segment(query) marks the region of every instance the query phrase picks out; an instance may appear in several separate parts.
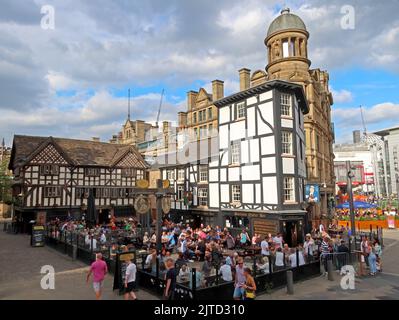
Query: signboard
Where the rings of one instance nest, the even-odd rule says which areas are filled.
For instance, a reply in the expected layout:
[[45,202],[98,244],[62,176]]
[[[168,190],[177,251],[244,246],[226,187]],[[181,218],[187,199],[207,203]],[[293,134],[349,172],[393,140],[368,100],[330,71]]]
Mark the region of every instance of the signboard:
[[313,184],[309,184],[311,185],[305,185],[305,198],[306,202],[311,203],[318,203],[320,200],[320,189],[319,185]]
[[394,229],[396,228],[395,225],[395,217],[396,213],[394,212],[390,212],[388,216],[387,217],[388,228],[390,229]]
[[254,233],[265,236],[269,234],[276,234],[277,230],[277,222],[275,221],[260,219],[254,219],[253,221],[254,229]]
[[164,189],[168,189],[170,186],[170,181],[167,179],[162,181],[163,187]]
[[171,201],[170,197],[163,197],[161,201],[162,201],[162,209],[165,214],[168,214],[170,212],[171,206]]
[[150,208],[150,205],[147,197],[141,195],[137,197],[134,203],[134,207],[137,213],[142,214],[144,214],[148,212]]
[[42,226],[46,225],[46,213],[45,211],[41,211],[36,213],[36,225],[42,225]]
[[122,294],[124,290],[124,285],[126,273],[126,269],[128,265],[130,260],[132,260],[136,265],[136,252],[134,251],[126,251],[128,252],[117,253],[116,258],[116,263],[115,268],[114,279],[113,290],[119,290],[119,293]]
[[34,247],[43,247],[45,243],[45,230],[44,226],[39,226],[35,225],[32,229],[31,242],[31,246]]
[[136,184],[138,188],[147,189],[149,186],[149,182],[147,180],[141,179],[142,180],[138,180],[136,183]]

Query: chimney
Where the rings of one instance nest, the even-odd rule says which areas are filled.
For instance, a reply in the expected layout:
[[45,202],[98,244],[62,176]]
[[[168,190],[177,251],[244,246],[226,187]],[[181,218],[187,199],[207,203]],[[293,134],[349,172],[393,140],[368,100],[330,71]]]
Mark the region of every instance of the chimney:
[[187,113],[185,112],[179,112],[178,115],[178,119],[179,127],[182,128],[187,126]]
[[212,87],[213,101],[215,101],[223,98],[224,96],[224,82],[220,80],[215,80],[213,81],[212,82]]
[[187,94],[187,103],[188,109],[189,111],[193,109],[195,105],[196,99],[198,95],[198,92],[193,91],[189,91]]
[[100,138],[98,137],[92,137],[92,141],[95,142],[100,142]]
[[170,124],[168,121],[163,121],[163,132],[165,133],[169,132]]
[[240,91],[243,91],[250,88],[250,70],[246,68],[243,68],[239,70],[240,86]]
[[356,144],[360,143],[361,141],[361,135],[360,130],[357,130],[353,131],[353,143]]

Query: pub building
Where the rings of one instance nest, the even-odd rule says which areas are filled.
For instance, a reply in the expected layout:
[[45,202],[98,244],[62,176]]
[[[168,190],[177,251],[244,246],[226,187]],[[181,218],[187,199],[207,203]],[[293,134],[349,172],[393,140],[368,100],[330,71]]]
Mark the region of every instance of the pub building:
[[14,136],[9,168],[14,173],[13,194],[15,200],[14,213],[23,223],[25,232],[28,231],[29,221],[34,220],[39,220],[43,223],[57,217],[64,219],[69,216],[75,218],[82,218],[87,210],[89,192],[92,190],[98,219],[97,223],[107,223],[113,215],[115,217],[134,216],[134,193],[137,181],[141,179],[148,179],[147,165],[141,156],[134,147],[100,142],[48,137],[27,136],[18,135]]
[[218,110],[218,135],[216,139],[216,153],[213,145],[206,150],[196,152],[197,157],[180,157],[187,161],[179,161],[179,153],[187,153],[187,150],[178,150],[174,158],[169,154],[161,171],[161,178],[171,180],[175,193],[172,200],[171,216],[184,223],[191,222],[197,227],[201,223],[229,228],[234,234],[246,227],[253,233],[264,234],[282,232],[286,242],[290,245],[303,239],[306,216],[304,197],[304,188],[306,176],[304,122],[304,115],[309,111],[302,85],[280,80],[272,80],[213,102]]

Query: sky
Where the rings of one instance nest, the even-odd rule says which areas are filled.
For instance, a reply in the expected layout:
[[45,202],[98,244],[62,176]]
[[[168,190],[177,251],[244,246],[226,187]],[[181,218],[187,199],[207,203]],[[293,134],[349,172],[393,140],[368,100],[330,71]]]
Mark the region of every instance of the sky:
[[[264,40],[269,25],[284,6],[289,6],[291,11],[302,18],[310,34],[308,53],[313,67],[328,71],[330,75],[330,87],[335,101],[332,111],[337,143],[350,142],[352,130],[363,128],[359,105],[363,108],[367,131],[371,132],[399,125],[399,0],[376,1],[372,0],[310,0],[306,1],[246,0],[114,0],[0,0],[0,140],[3,136],[10,146],[14,134],[23,134],[88,139],[99,136],[104,142],[119,131],[127,116],[127,91],[131,89],[132,118],[155,122],[161,93],[165,88],[165,96],[160,119],[177,123],[177,112],[186,110],[186,92],[204,87],[209,90],[213,79],[225,80],[225,95],[238,91],[238,70],[246,66],[253,71],[265,68],[267,56]],[[47,16],[40,10],[47,5],[54,7],[54,28],[42,28],[42,20]],[[351,5],[354,11],[353,28],[343,28],[342,21],[346,21],[345,5]]]

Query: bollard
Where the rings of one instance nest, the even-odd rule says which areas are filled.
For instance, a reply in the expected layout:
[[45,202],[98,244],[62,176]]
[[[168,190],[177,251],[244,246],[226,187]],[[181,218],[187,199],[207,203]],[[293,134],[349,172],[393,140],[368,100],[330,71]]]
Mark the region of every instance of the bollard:
[[77,259],[77,245],[72,245],[72,250],[73,248],[72,255],[72,259],[75,260]]
[[287,281],[287,294],[292,295],[294,294],[293,277],[293,272],[290,270],[289,269],[286,273]]
[[329,281],[334,281],[333,269],[333,265],[332,261],[328,256],[327,260],[328,258],[327,262],[328,278]]

